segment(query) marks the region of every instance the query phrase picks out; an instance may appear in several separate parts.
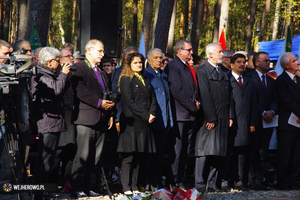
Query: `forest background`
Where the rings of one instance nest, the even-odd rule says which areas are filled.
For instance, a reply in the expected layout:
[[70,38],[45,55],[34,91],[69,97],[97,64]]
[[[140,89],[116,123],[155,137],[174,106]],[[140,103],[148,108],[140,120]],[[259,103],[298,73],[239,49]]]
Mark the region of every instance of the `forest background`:
[[[300,34],[299,26],[300,10],[300,0],[188,0],[122,0],[122,14],[118,16],[116,10],[116,16],[122,17],[122,49],[132,45],[138,47],[140,38],[142,32],[144,32],[146,51],[152,47],[161,48],[164,52],[174,53],[174,42],[180,39],[187,39],[192,42],[194,53],[196,52],[201,58],[205,58],[205,46],[209,43],[218,41],[222,29],[225,28],[226,32],[226,48],[236,51],[240,50],[253,51],[256,42],[283,39],[288,25],[291,26],[292,34],[296,35]],[[12,43],[19,39],[24,39],[38,42],[43,46],[49,45],[60,49],[65,42],[74,44],[76,50],[80,42],[80,4],[84,0],[0,0],[0,38]]]

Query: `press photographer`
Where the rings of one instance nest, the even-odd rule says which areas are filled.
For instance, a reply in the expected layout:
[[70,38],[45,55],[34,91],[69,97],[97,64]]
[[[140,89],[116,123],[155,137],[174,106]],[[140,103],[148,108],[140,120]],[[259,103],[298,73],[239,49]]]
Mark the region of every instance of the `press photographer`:
[[[37,75],[32,77],[31,82],[31,86],[33,98],[33,104],[35,112],[32,113],[38,127],[39,139],[37,155],[34,173],[34,179],[35,183],[49,183],[49,177],[54,158],[59,140],[60,134],[62,131],[66,131],[66,126],[63,101],[63,94],[70,70],[70,65],[68,64],[64,65],[58,76],[57,71],[59,67],[61,54],[60,51],[52,47],[45,47],[39,52],[40,62],[37,66]],[[43,196],[40,192],[34,195],[37,199]]]

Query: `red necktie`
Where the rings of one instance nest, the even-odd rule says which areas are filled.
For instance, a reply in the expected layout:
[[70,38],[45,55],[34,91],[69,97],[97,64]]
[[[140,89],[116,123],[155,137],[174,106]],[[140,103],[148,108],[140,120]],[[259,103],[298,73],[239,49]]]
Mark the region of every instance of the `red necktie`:
[[242,79],[241,75],[238,79],[238,83],[240,86],[242,90],[243,88]]
[[196,87],[196,92],[198,95],[198,86],[195,72],[188,63],[187,61],[185,64],[190,70],[192,74],[194,81],[194,83]]
[[265,75],[263,73],[262,78],[262,83],[265,91],[267,91],[267,89],[265,81]]

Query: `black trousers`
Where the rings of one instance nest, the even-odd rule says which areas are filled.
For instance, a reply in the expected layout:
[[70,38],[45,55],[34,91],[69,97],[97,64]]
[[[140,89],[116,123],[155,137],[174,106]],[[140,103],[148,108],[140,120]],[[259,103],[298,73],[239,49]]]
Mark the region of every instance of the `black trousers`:
[[77,149],[75,157],[73,161],[72,169],[72,173],[71,184],[73,192],[80,191],[87,191],[91,190],[91,176],[94,171],[97,164],[100,159],[101,154],[104,141],[105,137],[105,133],[107,130],[107,122],[101,122],[94,126],[76,125],[77,135],[76,141],[76,145]]
[[171,184],[174,183],[183,183],[183,180],[185,172],[187,161],[188,153],[192,152],[194,145],[195,140],[192,139],[195,133],[194,130],[194,122],[192,121],[179,121],[181,122],[176,122],[175,121],[174,126],[171,130],[173,134],[167,134],[169,135],[168,140],[169,162],[171,166],[173,174],[172,174],[170,178],[170,174],[168,178]]
[[221,182],[222,176],[221,172],[222,172],[221,168],[226,166],[222,165],[225,163],[225,156],[205,156],[201,157],[196,157],[195,174],[195,187],[196,189],[200,189],[205,188],[207,184],[209,188],[213,188],[215,187],[220,188],[221,186]]
[[125,153],[121,155],[123,155],[123,159],[121,165],[121,181],[123,189],[123,192],[130,190],[134,191],[139,189],[137,185],[139,172],[139,171],[142,154],[140,153]]
[[37,155],[35,164],[34,173],[34,182],[37,183],[49,183],[49,179],[52,166],[53,166],[53,162],[56,151],[57,148],[60,135],[60,132],[55,132],[53,133],[46,133],[40,134],[40,137],[38,143]]
[[258,126],[257,128],[256,126],[256,131],[252,133],[249,133],[249,143],[247,153],[247,158],[246,162],[249,163],[249,178],[248,183],[250,184],[254,183],[258,184],[262,184],[264,173],[263,164],[267,162],[268,151],[269,147],[270,140],[273,132],[273,128],[262,128],[262,126]]
[[278,139],[277,148],[277,166],[276,164],[278,178],[277,179],[278,183],[277,185],[283,188],[286,187],[292,187],[297,186],[297,185],[296,181],[300,171],[300,131],[288,132],[290,131],[284,131],[278,130],[277,135],[277,141]]

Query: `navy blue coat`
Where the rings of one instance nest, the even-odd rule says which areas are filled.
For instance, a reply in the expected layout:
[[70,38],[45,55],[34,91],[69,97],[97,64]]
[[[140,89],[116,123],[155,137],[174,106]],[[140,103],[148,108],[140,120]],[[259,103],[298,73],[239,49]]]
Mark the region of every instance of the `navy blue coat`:
[[166,67],[165,71],[168,76],[169,87],[171,92],[171,102],[173,113],[176,113],[176,117],[177,121],[194,121],[197,113],[192,112],[196,109],[196,105],[194,101],[196,92],[196,86],[194,83],[192,74],[189,68],[176,56]]
[[148,66],[146,69],[144,76],[148,78],[149,79],[155,94],[157,101],[156,118],[152,124],[156,129],[163,129],[167,128],[168,124],[168,119],[170,123],[170,127],[173,127],[173,120],[170,101],[170,93],[168,83],[168,79],[167,74],[160,70],[160,77],[157,76],[155,71],[152,67]]

